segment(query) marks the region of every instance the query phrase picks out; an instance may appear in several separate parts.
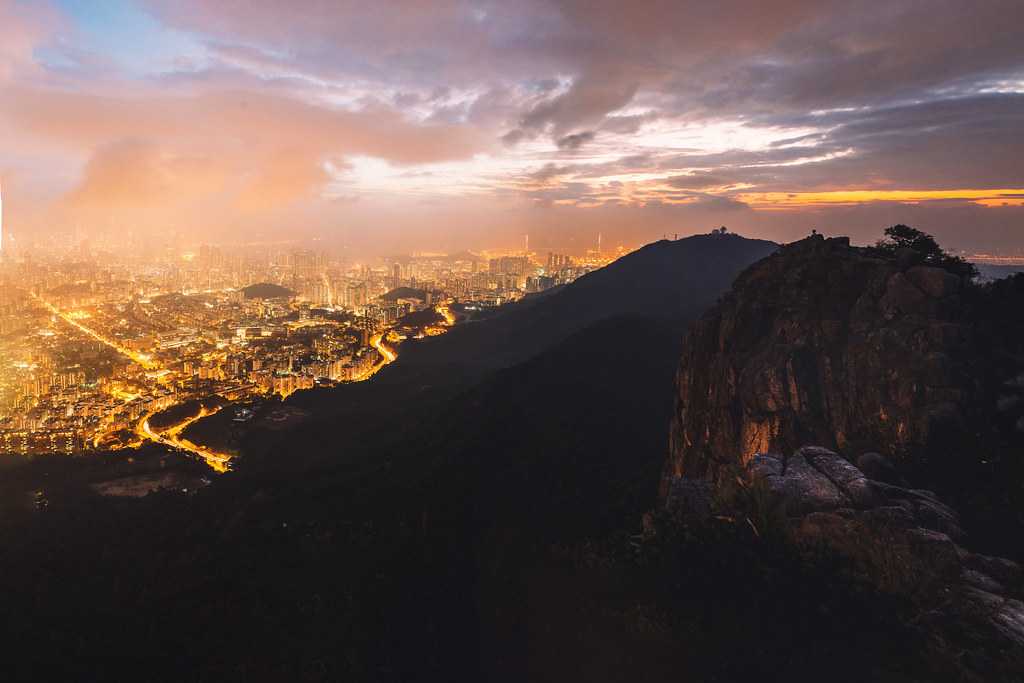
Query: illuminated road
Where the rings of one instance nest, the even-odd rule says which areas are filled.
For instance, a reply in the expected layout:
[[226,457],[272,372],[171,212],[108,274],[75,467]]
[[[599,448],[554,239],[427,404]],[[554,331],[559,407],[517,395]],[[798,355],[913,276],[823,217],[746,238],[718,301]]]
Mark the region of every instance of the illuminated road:
[[[230,467],[231,455],[217,452],[194,443],[182,437],[182,432],[191,424],[216,413],[219,409],[209,411],[202,407],[199,414],[159,433],[154,431],[149,424],[152,413],[145,416],[138,422],[135,432],[141,438],[194,454],[200,457],[214,470],[220,473],[226,472]],[[365,373],[352,381],[366,381],[383,367],[397,359],[396,352],[385,344],[382,332],[371,337],[370,344],[381,356],[381,360]]]
[[[135,426],[135,434],[142,439],[194,454],[204,460],[216,472],[226,472],[230,467],[231,455],[214,451],[185,439],[181,435],[188,426],[219,411],[202,408],[199,414],[160,432],[154,431],[148,422],[154,413],[146,414]],[[34,298],[51,313],[88,336],[100,342],[149,370],[159,369],[160,365],[147,355],[136,352],[88,327],[39,296],[33,294]],[[380,360],[362,375],[351,381],[364,381],[369,379],[385,366],[395,361],[398,356],[395,350],[385,343],[385,332],[373,334],[369,343],[380,355]],[[440,305],[435,310],[445,318],[445,327],[452,327],[457,321],[447,305]],[[341,324],[333,321],[302,321],[291,324],[295,327],[324,324]],[[118,395],[122,400],[130,401],[140,397],[135,394]]]
[[376,334],[370,341],[371,346],[377,350],[381,355],[383,360],[381,364],[387,364],[397,360],[397,354],[383,343],[383,334]]
[[202,408],[199,414],[159,433],[153,431],[149,424],[152,413],[144,417],[137,425],[136,432],[142,438],[174,448],[192,453],[200,457],[214,470],[220,473],[226,472],[230,466],[231,456],[213,451],[202,447],[186,439],[181,438],[180,434],[190,425],[200,419],[216,413],[219,409],[211,411]]
[[53,314],[59,317],[65,322],[71,325],[92,338],[106,345],[149,370],[154,370],[159,368],[158,364],[154,362],[150,356],[133,351],[114,340],[108,338],[84,325],[33,293],[32,296],[42,305]]
[[385,345],[383,338],[383,333],[377,333],[372,336],[370,340],[370,345],[380,353],[382,359],[360,376],[352,379],[351,381],[356,382],[366,381],[378,372],[381,368],[397,359],[397,355],[392,349]]

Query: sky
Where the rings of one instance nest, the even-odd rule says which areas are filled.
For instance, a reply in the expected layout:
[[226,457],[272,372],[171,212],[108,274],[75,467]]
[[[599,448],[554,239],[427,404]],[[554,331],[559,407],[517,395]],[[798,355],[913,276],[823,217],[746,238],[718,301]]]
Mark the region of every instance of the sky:
[[0,0],[0,170],[7,230],[26,239],[65,231],[159,241],[315,240],[378,252],[511,246],[528,234],[535,249],[583,249],[597,241],[634,246],[665,235],[701,233],[720,225],[751,236],[788,241],[817,230],[871,243],[888,224],[907,223],[936,235],[949,249],[1024,254],[1024,4],[1018,0],[632,0],[357,2],[345,0]]

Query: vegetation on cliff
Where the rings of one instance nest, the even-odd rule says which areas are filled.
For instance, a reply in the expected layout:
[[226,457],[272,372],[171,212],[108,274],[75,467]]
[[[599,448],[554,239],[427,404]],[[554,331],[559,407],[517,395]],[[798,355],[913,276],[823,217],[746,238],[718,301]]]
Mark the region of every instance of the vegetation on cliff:
[[877,242],[869,251],[875,254],[895,258],[904,257],[931,266],[939,267],[970,280],[978,275],[978,270],[973,264],[960,257],[947,253],[931,235],[903,224],[898,224],[885,229],[885,237]]

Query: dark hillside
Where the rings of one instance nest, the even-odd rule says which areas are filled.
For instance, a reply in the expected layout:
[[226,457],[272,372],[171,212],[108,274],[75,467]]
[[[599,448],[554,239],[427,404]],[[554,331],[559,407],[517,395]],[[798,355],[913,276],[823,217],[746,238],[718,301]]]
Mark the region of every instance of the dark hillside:
[[394,302],[402,298],[413,298],[423,300],[426,296],[426,290],[402,286],[391,290],[384,294],[381,298],[389,302]]
[[[826,564],[806,566],[744,524],[712,519],[708,525],[640,534],[642,514],[653,505],[671,411],[673,371],[691,304],[674,289],[687,280],[664,261],[660,278],[650,273],[681,242],[652,245],[635,264],[601,273],[478,326],[481,341],[493,346],[514,327],[534,345],[548,338],[528,312],[558,317],[565,332],[530,359],[486,371],[478,354],[464,367],[450,348],[444,365],[394,366],[369,382],[291,400],[313,411],[329,399],[331,408],[290,431],[252,431],[237,470],[188,495],[167,492],[138,499],[104,499],[84,491],[51,499],[44,511],[21,505],[0,521],[4,579],[13,587],[7,609],[19,618],[0,623],[0,636],[26,665],[11,675],[35,674],[56,647],[66,655],[62,679],[470,681],[672,681],[684,674],[703,680],[801,680],[818,675],[835,661],[847,662],[840,680],[913,680],[889,674],[918,644],[895,619],[899,606],[867,595]],[[664,315],[618,315],[584,324],[632,287],[638,307]],[[770,248],[737,238],[697,245]],[[699,296],[714,298],[717,289],[693,285]],[[753,656],[735,657],[738,641]],[[659,280],[668,291],[645,289]]]
[[[637,314],[669,320],[689,320],[698,315],[723,293],[742,269],[775,250],[777,245],[770,242],[716,234],[652,243],[546,296],[533,297],[499,310],[498,314],[484,322],[458,327],[442,338],[430,339],[404,350],[402,366],[408,370],[434,365],[458,364],[472,367],[499,368],[530,358],[560,340],[602,319],[624,314]],[[400,372],[398,365],[390,372]]]
[[[299,453],[291,458],[317,460],[348,456],[353,452],[370,448],[385,454],[385,444],[408,428],[411,416],[421,415],[425,404],[438,405],[481,381],[491,371],[518,364],[551,348],[569,336],[602,320],[620,316],[638,316],[661,321],[681,335],[687,324],[715,301],[741,270],[778,247],[774,243],[728,235],[705,235],[651,244],[564,287],[498,310],[494,316],[456,327],[444,336],[408,341],[401,346],[399,361],[383,369],[371,382],[297,393],[288,402],[310,412],[315,417],[295,434],[251,434],[244,449],[249,454],[269,453],[269,458],[253,458],[268,466],[282,449]],[[640,335],[634,340],[620,339],[621,352],[642,363],[652,352]],[[631,363],[626,359],[608,370],[626,379]],[[387,437],[364,443],[375,429]],[[294,449],[296,443],[307,444],[308,448]]]

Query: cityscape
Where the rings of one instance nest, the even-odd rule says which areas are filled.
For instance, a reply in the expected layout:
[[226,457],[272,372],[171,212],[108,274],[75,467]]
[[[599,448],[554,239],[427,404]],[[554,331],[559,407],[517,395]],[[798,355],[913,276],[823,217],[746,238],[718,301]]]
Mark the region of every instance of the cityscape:
[[317,250],[290,245],[225,247],[206,245],[147,258],[105,251],[71,240],[67,244],[27,251],[2,250],[0,314],[0,447],[11,454],[63,454],[130,449],[152,441],[200,457],[217,472],[229,468],[232,455],[195,444],[181,434],[193,421],[231,407],[240,422],[253,415],[248,405],[262,397],[287,397],[296,391],[364,380],[395,359],[403,340],[442,334],[459,319],[570,282],[624,253],[623,248],[602,255],[598,247],[580,257],[556,253],[506,252],[412,254],[358,264]]
[[1024,682],[1024,0],[635,0],[0,0],[0,606],[1,683],[58,681],[359,683]]

